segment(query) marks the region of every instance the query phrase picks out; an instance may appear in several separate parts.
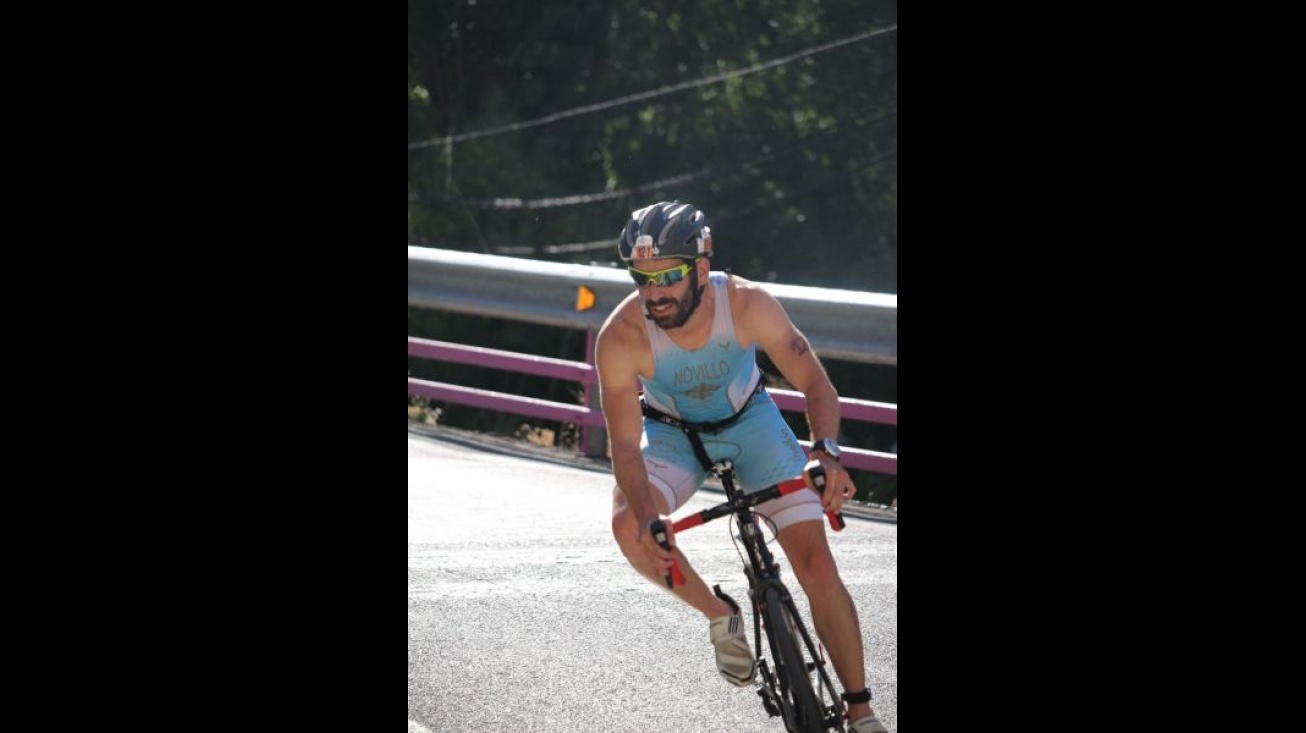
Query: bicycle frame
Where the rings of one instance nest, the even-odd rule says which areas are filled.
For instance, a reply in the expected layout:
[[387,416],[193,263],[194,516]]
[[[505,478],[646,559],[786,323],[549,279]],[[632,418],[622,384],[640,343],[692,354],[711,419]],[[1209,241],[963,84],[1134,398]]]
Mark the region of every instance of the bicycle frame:
[[[672,528],[678,532],[726,515],[733,515],[748,557],[744,570],[750,586],[749,594],[754,618],[754,646],[763,684],[758,692],[770,716],[783,718],[789,731],[843,731],[844,707],[829,677],[823,656],[805,626],[789,591],[779,577],[780,569],[768,547],[753,506],[808,487],[801,477],[752,494],[745,494],[734,486],[733,463],[722,461],[713,466],[712,473],[720,479],[727,496],[726,502],[676,521]],[[805,649],[808,661],[801,658],[804,653],[778,641],[775,623],[786,616],[798,643]],[[765,627],[775,669],[769,668],[763,654],[762,635],[764,617],[773,619],[772,625]],[[814,461],[804,469],[816,486],[824,487],[824,472],[819,463]],[[830,524],[837,532],[845,527],[841,513],[826,512]],[[801,692],[808,708],[815,701],[817,721],[796,699]],[[680,569],[674,566],[667,579],[669,587]],[[720,597],[725,597],[718,584],[713,591]],[[811,671],[817,672],[816,685],[812,685]]]

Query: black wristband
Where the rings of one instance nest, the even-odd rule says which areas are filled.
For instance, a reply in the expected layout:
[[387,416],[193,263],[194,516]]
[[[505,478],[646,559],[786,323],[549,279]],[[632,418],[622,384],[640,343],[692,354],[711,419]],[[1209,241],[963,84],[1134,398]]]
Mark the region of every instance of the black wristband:
[[851,704],[868,703],[872,701],[872,695],[868,689],[864,688],[862,691],[854,693],[845,692],[840,696],[844,701]]

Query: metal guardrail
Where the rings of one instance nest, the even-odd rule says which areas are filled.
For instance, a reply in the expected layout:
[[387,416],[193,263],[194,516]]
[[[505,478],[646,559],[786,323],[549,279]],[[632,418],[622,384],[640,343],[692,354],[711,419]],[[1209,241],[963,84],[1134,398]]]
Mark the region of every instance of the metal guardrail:
[[[624,270],[597,266],[575,265],[409,246],[409,306],[413,306],[587,330],[586,362],[576,362],[409,337],[409,356],[477,365],[579,382],[584,386],[584,404],[559,403],[409,377],[409,395],[580,425],[582,451],[593,458],[606,453],[605,422],[596,405],[597,376],[593,366],[594,337],[613,308],[635,289]],[[759,283],[776,297],[821,357],[896,366],[896,295]],[[896,426],[897,405],[840,397],[841,417]],[[897,474],[897,455],[844,446],[842,463],[847,466],[889,475]],[[807,402],[800,392],[769,388],[778,408],[803,413]],[[811,442],[799,441],[807,449]]]
[[[634,284],[622,269],[550,262],[408,246],[408,301],[410,305],[549,325],[597,331],[613,308],[634,290]],[[781,301],[791,319],[823,358],[897,366],[897,295],[766,283],[757,283]],[[593,295],[590,307],[578,311],[578,294],[583,286]]]
[[[604,427],[605,422],[601,411],[591,404],[588,390],[585,405],[562,403],[408,377],[408,393],[436,400],[580,425],[583,430]],[[596,371],[591,364],[520,354],[498,350],[409,337],[408,342],[409,356],[461,363],[580,382],[588,387],[597,381]],[[842,418],[896,425],[896,405],[840,397]],[[843,446],[841,462],[844,466],[891,475],[897,474],[897,455]],[[806,398],[801,392],[768,388],[778,407],[785,411],[806,412]],[[606,453],[606,445],[592,445],[585,450],[592,458]],[[799,440],[805,449],[810,448],[810,441]]]
[[[584,428],[606,426],[601,412],[586,405],[569,404],[436,382],[408,377],[409,394],[486,409],[509,412],[549,420],[578,424]],[[589,364],[410,337],[408,341],[408,355],[417,357],[519,372],[578,382],[588,386],[597,383],[597,371]]]

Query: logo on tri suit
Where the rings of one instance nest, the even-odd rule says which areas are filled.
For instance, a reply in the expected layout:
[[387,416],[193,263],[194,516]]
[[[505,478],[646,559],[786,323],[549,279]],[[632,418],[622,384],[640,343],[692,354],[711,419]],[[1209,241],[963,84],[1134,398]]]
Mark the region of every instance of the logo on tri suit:
[[709,379],[719,382],[726,379],[730,373],[729,363],[723,359],[715,364],[706,361],[695,366],[688,366],[674,372],[674,382],[676,387],[685,387],[691,384],[698,383],[694,388],[684,390],[680,393],[704,402],[722,387],[721,383],[710,383]]
[[716,391],[720,389],[720,385],[704,382],[694,389],[684,391],[681,393],[700,401],[704,401],[710,398]]

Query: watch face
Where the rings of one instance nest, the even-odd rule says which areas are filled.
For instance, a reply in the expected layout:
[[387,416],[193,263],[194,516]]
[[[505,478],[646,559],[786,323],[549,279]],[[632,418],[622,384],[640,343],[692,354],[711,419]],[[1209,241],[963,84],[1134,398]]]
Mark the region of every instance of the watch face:
[[837,459],[840,455],[840,450],[837,444],[832,439],[824,438],[815,442],[813,446],[813,450],[820,450],[825,452],[832,457]]

